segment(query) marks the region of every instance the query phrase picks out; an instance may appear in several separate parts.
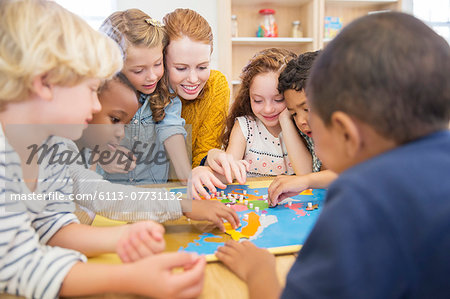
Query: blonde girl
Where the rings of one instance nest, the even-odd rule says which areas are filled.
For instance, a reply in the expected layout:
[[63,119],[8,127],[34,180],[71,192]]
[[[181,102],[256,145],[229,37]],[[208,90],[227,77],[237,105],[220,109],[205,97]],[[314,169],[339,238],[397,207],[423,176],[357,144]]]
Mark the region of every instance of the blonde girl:
[[168,180],[169,163],[166,157],[166,152],[174,165],[178,178],[183,181],[187,180],[190,170],[184,138],[186,134],[184,127],[184,121],[181,117],[181,102],[169,92],[168,85],[164,77],[164,69],[163,50],[168,43],[168,39],[163,25],[139,9],[129,9],[124,11],[117,11],[107,18],[101,26],[101,30],[107,33],[121,48],[124,60],[122,72],[140,94],[140,101],[141,105],[127,129],[122,145],[132,152],[137,166],[131,170],[122,168],[116,163],[103,167],[106,171],[99,170],[105,178],[113,182],[133,184],[143,184],[164,183]]

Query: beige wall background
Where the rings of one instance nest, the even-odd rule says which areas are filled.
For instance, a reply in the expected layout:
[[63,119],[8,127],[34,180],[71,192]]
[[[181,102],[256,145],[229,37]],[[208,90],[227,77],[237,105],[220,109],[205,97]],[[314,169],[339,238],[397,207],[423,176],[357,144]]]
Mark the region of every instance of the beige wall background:
[[214,52],[213,50],[211,65],[213,69],[218,69],[218,59],[220,56],[221,50],[218,39],[218,17],[217,2],[210,0],[152,0],[148,1],[138,0],[116,0],[113,6],[116,10],[125,10],[131,8],[138,8],[145,12],[153,18],[162,21],[162,18],[168,13],[178,8],[189,8],[195,10],[207,20],[212,29],[214,37]]

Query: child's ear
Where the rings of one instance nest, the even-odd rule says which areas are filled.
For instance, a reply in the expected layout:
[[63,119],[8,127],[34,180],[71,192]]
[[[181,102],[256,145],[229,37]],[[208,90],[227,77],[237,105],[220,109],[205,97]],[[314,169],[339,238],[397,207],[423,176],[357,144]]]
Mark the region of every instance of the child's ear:
[[347,114],[341,111],[337,111],[332,114],[331,119],[331,123],[341,142],[342,148],[346,154],[350,158],[355,158],[358,154],[361,148],[362,144],[362,138],[360,130],[357,122]]
[[37,95],[39,97],[45,100],[49,101],[51,100],[53,95],[52,90],[52,86],[48,83],[46,78],[47,74],[43,74],[36,76],[32,81],[32,85],[33,93]]

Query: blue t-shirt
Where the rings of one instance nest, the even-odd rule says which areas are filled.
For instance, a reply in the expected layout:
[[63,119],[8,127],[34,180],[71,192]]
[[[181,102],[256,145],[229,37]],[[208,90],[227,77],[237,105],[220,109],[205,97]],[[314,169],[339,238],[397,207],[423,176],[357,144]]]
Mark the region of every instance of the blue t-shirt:
[[402,146],[366,161],[346,171],[330,186],[324,208],[315,226],[288,275],[282,298],[450,298],[450,285],[448,281],[450,277],[450,131],[441,131]]

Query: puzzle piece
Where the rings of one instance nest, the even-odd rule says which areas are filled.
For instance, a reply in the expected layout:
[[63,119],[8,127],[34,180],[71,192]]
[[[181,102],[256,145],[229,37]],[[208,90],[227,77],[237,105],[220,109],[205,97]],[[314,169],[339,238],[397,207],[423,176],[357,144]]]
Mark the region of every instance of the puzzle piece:
[[318,206],[318,204],[313,204],[315,205],[307,205],[309,206],[305,209],[308,211],[310,211],[318,209],[319,204]]

